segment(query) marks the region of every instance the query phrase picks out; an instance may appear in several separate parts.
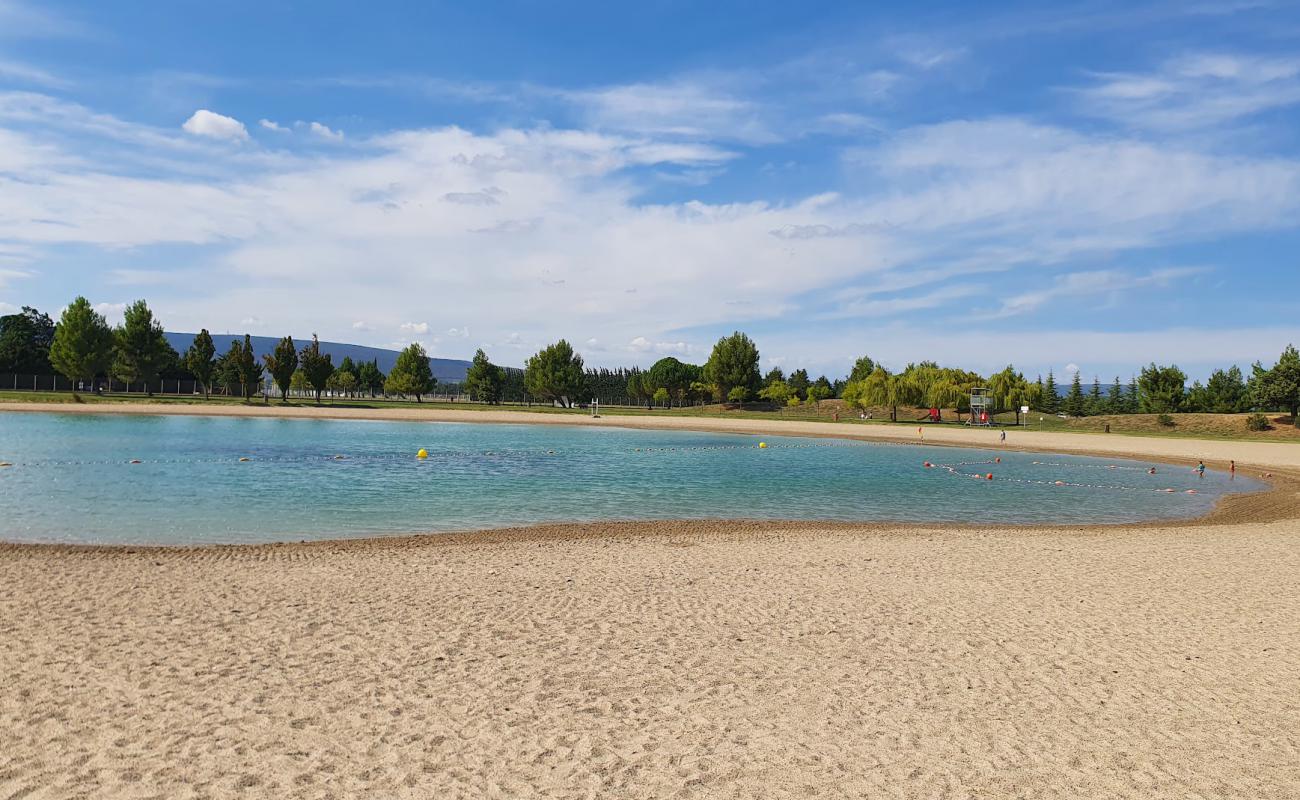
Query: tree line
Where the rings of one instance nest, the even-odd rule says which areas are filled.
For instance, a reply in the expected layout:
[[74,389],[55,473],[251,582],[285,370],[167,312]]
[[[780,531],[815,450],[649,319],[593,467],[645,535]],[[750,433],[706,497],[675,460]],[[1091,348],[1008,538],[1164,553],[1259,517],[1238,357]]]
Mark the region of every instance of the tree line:
[[[1191,383],[1179,367],[1150,364],[1125,383],[1117,376],[1105,386],[1097,376],[1086,387],[1077,371],[1063,393],[1052,371],[1031,381],[1011,365],[989,376],[924,361],[895,372],[865,356],[856,361],[848,377],[832,381],[823,375],[813,380],[804,368],[786,374],[779,366],[761,374],[757,345],[740,331],[719,339],[702,366],[665,356],[649,368],[589,369],[566,339],[549,345],[530,357],[522,370],[494,365],[482,349],[476,351],[464,381],[453,388],[485,403],[536,401],[568,406],[594,399],[606,404],[684,405],[711,402],[738,404],[757,400],[776,406],[796,406],[837,397],[856,410],[886,408],[895,422],[900,409],[931,408],[967,413],[972,388],[987,387],[995,412],[1014,412],[1019,423],[1021,407],[1075,417],[1108,414],[1199,412],[1228,413],[1255,410],[1283,410],[1296,420],[1300,409],[1300,353],[1289,344],[1271,368],[1256,361],[1248,377],[1237,367],[1215,370],[1206,382]],[[127,306],[121,324],[112,328],[84,297],[78,297],[63,311],[58,323],[31,306],[0,318],[0,372],[41,373],[53,369],[78,384],[92,386],[105,376],[152,389],[163,378],[193,378],[207,397],[216,388],[251,399],[269,378],[285,401],[290,391],[313,394],[318,403],[325,390],[350,396],[383,394],[422,399],[437,387],[424,347],[415,342],[400,352],[390,373],[385,376],[374,361],[332,363],[332,355],[321,352],[317,336],[300,348],[288,335],[259,360],[247,334],[219,355],[207,329],[200,330],[184,355],[173,350],[145,300]]]

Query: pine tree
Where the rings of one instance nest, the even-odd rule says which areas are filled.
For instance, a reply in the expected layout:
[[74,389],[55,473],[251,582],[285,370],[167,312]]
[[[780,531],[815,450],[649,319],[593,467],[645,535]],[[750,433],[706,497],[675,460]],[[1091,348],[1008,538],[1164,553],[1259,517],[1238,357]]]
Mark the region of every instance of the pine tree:
[[249,400],[257,390],[261,383],[264,373],[262,365],[258,362],[255,351],[249,334],[245,334],[244,340],[235,363],[238,376],[245,400]]
[[326,387],[329,377],[334,371],[332,356],[321,352],[317,335],[313,334],[311,344],[304,346],[301,350],[299,356],[299,363],[309,384],[314,391],[316,404],[320,404],[321,394]]
[[1140,401],[1137,377],[1132,375],[1125,394],[1125,405],[1126,413],[1133,414],[1139,413],[1140,407]]
[[211,385],[215,368],[215,357],[216,351],[214,343],[208,330],[204,328],[195,337],[185,356],[184,362],[186,367],[202,387],[205,400],[210,398]]
[[1084,396],[1079,372],[1075,372],[1070,389],[1062,405],[1064,412],[1071,417],[1080,417],[1086,415],[1086,402]]
[[139,300],[127,307],[124,313],[124,323],[114,331],[114,357],[112,369],[115,377],[127,383],[143,382],[147,393],[152,396],[154,390],[149,387],[157,381],[170,349],[163,334],[162,325],[156,320],[144,300]]
[[1049,413],[1056,413],[1060,407],[1060,399],[1057,384],[1055,380],[1053,371],[1049,369],[1049,372],[1043,390],[1043,410]]
[[465,381],[465,388],[472,400],[493,404],[500,402],[504,381],[504,371],[499,367],[491,363],[483,350],[478,349],[468,370]]
[[1094,381],[1092,385],[1088,400],[1087,411],[1088,415],[1097,415],[1105,413],[1105,407],[1101,390],[1101,385],[1098,377],[1094,375]]
[[385,392],[393,394],[413,395],[419,403],[423,395],[432,391],[437,382],[432,373],[428,357],[423,347],[418,343],[413,343],[400,352],[394,365],[385,382]]
[[292,378],[298,367],[299,360],[295,344],[290,336],[286,336],[279,341],[273,353],[264,355],[263,359],[276,385],[281,390],[282,402],[287,401],[287,393],[291,387]]
[[91,384],[108,366],[112,355],[113,333],[103,316],[94,310],[84,297],[77,297],[64,311],[59,322],[56,326],[49,352],[51,366],[73,381],[83,380]]
[[1113,383],[1109,389],[1106,405],[1107,413],[1112,414],[1120,414],[1124,413],[1124,402],[1123,389],[1119,377],[1116,376]]

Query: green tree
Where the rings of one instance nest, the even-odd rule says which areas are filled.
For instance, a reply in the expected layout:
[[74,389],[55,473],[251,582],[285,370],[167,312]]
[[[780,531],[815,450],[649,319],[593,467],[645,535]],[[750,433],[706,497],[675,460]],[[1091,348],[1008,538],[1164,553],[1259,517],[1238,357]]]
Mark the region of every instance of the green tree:
[[1187,392],[1182,405],[1182,411],[1195,413],[1198,412],[1206,412],[1209,407],[1209,397],[1206,389],[1199,380],[1195,380]]
[[1080,374],[1077,370],[1073,377],[1070,390],[1062,404],[1063,411],[1070,417],[1081,417],[1086,415],[1086,401],[1082,389]]
[[1099,377],[1094,376],[1094,381],[1091,387],[1086,407],[1088,415],[1099,415],[1105,413],[1106,409],[1105,403],[1103,399]]
[[732,387],[728,393],[726,398],[730,403],[742,405],[749,398],[750,391],[746,386],[737,385]]
[[1251,392],[1258,406],[1268,408],[1279,408],[1289,413],[1295,426],[1300,428],[1300,354],[1293,345],[1289,344],[1285,349],[1274,366],[1266,370],[1257,362],[1254,366],[1251,384]]
[[[715,345],[705,366],[703,374],[705,381],[713,386],[716,397],[734,402],[741,402],[760,388],[759,353],[755,344],[744,334],[738,331],[729,336],[721,338]],[[733,400],[733,389],[742,388],[741,401]]]
[[1249,405],[1247,386],[1240,368],[1234,365],[1227,370],[1220,369],[1213,371],[1205,386],[1207,405],[1206,410],[1215,413],[1237,413],[1247,410]]
[[332,373],[327,382],[327,388],[336,392],[341,392],[349,397],[356,389],[358,384],[356,375],[352,372],[341,368]]
[[771,368],[766,375],[762,378],[762,383],[765,387],[777,381],[785,382],[786,377],[782,369],[779,366]]
[[585,379],[582,359],[564,339],[545,348],[527,360],[525,367],[524,382],[529,394],[565,407],[571,407],[573,402],[584,391]]
[[464,386],[472,400],[493,404],[500,403],[505,381],[505,374],[502,368],[491,363],[484,351],[480,348],[476,352],[468,370]]
[[310,385],[304,372],[300,366],[292,375],[290,383],[290,389],[296,393],[300,394],[309,390]]
[[0,372],[25,373],[46,373],[50,370],[49,351],[54,337],[55,325],[50,316],[25,305],[19,314],[0,316]]
[[833,392],[830,382],[825,376],[821,376],[808,387],[806,391],[806,399],[811,402],[816,406],[823,400],[832,396]]
[[113,333],[103,316],[94,310],[84,297],[77,297],[63,312],[56,328],[49,352],[49,359],[54,368],[74,382],[81,380],[93,383],[96,377],[107,369],[112,356],[113,342]]
[[1024,405],[1028,395],[1028,384],[1023,375],[1015,370],[1013,365],[1008,365],[1005,369],[990,376],[988,380],[988,386],[993,396],[994,410],[1011,410],[1015,412],[1016,425],[1021,424],[1020,408]]
[[320,405],[321,393],[325,390],[329,377],[334,371],[331,354],[321,353],[318,337],[313,333],[311,343],[303,347],[299,354],[299,363],[308,383],[314,392],[316,405]]
[[854,364],[848,379],[850,381],[859,381],[864,380],[874,372],[876,365],[874,361],[868,356],[862,356],[856,360]]
[[368,391],[372,397],[383,390],[385,380],[385,376],[379,369],[377,365],[377,359],[367,362],[362,362],[357,370],[357,375],[359,388]]
[[1106,407],[1107,413],[1114,414],[1120,414],[1125,412],[1125,402],[1123,389],[1119,377],[1116,376],[1112,385],[1109,390],[1109,394],[1106,403]]
[[890,374],[885,368],[878,366],[867,378],[860,381],[852,381],[845,387],[844,398],[850,405],[864,410],[875,407],[890,407],[891,421],[897,421],[897,410],[911,390],[903,387],[904,381],[898,376]]
[[635,405],[639,405],[644,401],[649,409],[649,406],[652,393],[648,384],[648,379],[644,373],[637,371],[629,375],[626,382],[626,390],[628,397]]
[[660,406],[667,406],[670,402],[670,394],[667,388],[661,387],[654,392],[653,399],[656,404]]
[[779,407],[786,406],[791,397],[794,396],[789,384],[785,381],[778,380],[770,383],[758,392],[758,396],[762,399],[767,400]]
[[698,369],[692,365],[686,364],[676,358],[669,356],[659,360],[645,373],[652,387],[656,389],[662,388],[667,390],[671,398],[681,403],[689,392],[691,383],[698,375]]
[[801,399],[807,399],[807,390],[811,384],[809,376],[805,369],[800,368],[792,372],[787,382],[793,394]]
[[337,370],[351,372],[355,376],[357,372],[357,368],[351,357],[345,355],[340,364],[338,365]]
[[438,381],[433,377],[427,353],[419,343],[412,343],[399,353],[394,366],[385,381],[385,392],[390,394],[413,395],[418,402],[422,402],[422,396],[431,392]]
[[[932,407],[940,410],[940,420],[943,407],[960,409],[963,396],[967,394],[957,383],[950,378],[946,378],[936,382],[930,386],[926,402]],[[958,414],[960,422],[960,410]]]
[[1044,385],[1043,393],[1042,410],[1049,413],[1055,413],[1059,410],[1060,404],[1059,390],[1054,375],[1053,371],[1049,369],[1048,375]]
[[1142,369],[1138,379],[1140,409],[1144,413],[1175,413],[1181,409],[1185,394],[1186,375],[1176,366],[1160,366],[1153,363]]
[[288,392],[291,387],[293,375],[297,371],[299,362],[297,348],[290,335],[281,339],[272,353],[263,356],[268,371],[281,392],[282,402],[286,402]]
[[152,387],[160,377],[161,368],[165,365],[170,348],[163,334],[163,327],[155,318],[144,300],[138,300],[124,310],[124,323],[114,330],[114,355],[112,369],[114,376],[128,384],[142,382],[148,394],[153,395]]
[[215,362],[216,348],[209,332],[205,327],[196,335],[185,355],[185,366],[200,384],[204,393],[205,400],[210,398],[210,392],[214,373],[216,366]]
[[242,395],[247,403],[261,384],[263,373],[263,366],[259,363],[249,334],[245,334],[243,342],[233,341],[227,359],[240,385]]

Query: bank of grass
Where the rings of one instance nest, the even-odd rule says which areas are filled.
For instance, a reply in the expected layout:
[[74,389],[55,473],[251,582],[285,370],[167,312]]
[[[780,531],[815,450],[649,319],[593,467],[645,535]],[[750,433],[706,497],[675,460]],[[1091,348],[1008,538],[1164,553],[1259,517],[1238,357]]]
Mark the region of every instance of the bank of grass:
[[[1300,443],[1300,432],[1287,417],[1269,414],[1271,429],[1251,432],[1245,424],[1249,414],[1173,414],[1173,425],[1162,424],[1157,414],[1113,415],[1066,419],[1035,411],[1026,417],[1023,430],[1068,433],[1104,433],[1108,424],[1110,434],[1186,438],[1289,442]],[[28,402],[58,404],[85,404],[146,403],[160,406],[237,405],[371,409],[423,407],[471,412],[502,409],[554,415],[589,416],[590,409],[567,409],[544,405],[505,404],[500,406],[432,399],[420,404],[407,400],[325,398],[319,406],[308,398],[295,398],[283,403],[275,397],[265,402],[260,396],[246,403],[242,398],[215,395],[208,399],[197,396],[119,394],[103,395],[50,392],[0,391],[0,402]],[[847,408],[840,400],[826,400],[816,406],[809,405],[777,409],[753,403],[741,407],[725,404],[654,409],[626,406],[601,406],[602,416],[668,416],[740,419],[781,419],[844,425],[964,426],[967,417],[959,418],[953,410],[944,411],[942,423],[929,423],[926,409],[898,409],[898,423],[890,423],[888,408],[871,409],[869,419],[860,418],[859,411]],[[1015,431],[1015,414],[1000,414],[994,418],[995,425]]]

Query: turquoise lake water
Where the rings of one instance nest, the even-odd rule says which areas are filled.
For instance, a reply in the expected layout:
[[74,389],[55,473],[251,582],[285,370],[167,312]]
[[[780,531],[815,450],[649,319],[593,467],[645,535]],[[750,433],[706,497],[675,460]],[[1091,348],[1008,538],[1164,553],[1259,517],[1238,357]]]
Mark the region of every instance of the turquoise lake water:
[[[0,413],[0,459],[14,465],[0,470],[0,540],[41,542],[199,544],[289,541],[502,527],[560,521],[716,518],[1062,523],[1122,522],[1201,515],[1226,493],[1262,489],[1257,481],[1210,472],[1202,480],[1188,470],[1160,465],[1152,477],[1142,463],[1069,456],[813,439],[585,427],[200,417]],[[430,454],[424,461],[414,457],[421,447]],[[968,478],[992,472],[995,480]]]

